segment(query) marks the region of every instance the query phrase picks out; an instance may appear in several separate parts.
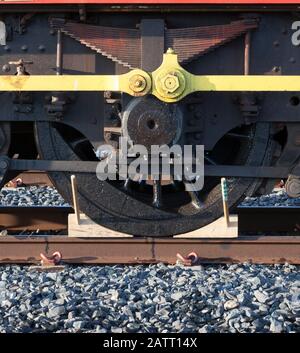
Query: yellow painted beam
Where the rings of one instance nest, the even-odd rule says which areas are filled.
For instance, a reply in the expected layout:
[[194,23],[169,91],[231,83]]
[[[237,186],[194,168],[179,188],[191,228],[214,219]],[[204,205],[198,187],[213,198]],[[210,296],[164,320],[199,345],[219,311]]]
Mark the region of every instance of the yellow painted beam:
[[34,75],[28,76],[0,76],[0,90],[3,91],[100,91],[109,90],[116,91],[120,90],[119,80],[119,76],[115,76],[77,75],[68,76],[42,75],[40,76]]
[[[74,75],[68,76],[64,75],[60,76],[50,75],[14,76],[3,76],[0,76],[0,91],[104,91],[108,90],[113,91],[121,91],[131,94],[127,84],[125,75]],[[205,76],[193,76],[187,85],[186,92],[190,93],[198,91],[250,91],[254,92],[259,91],[269,92],[280,91],[300,91],[300,76],[260,76],[218,75],[209,75]]]
[[136,69],[122,75],[41,75],[24,75],[0,76],[0,91],[62,91],[121,91],[135,96],[140,94],[132,89],[130,82],[131,78],[142,74],[145,81],[143,95],[149,92],[151,85],[151,78],[146,72]]
[[179,101],[186,96],[194,92],[220,91],[251,92],[300,92],[300,76],[287,76],[263,75],[259,76],[219,75],[212,75],[200,76],[194,75],[188,72],[179,65],[177,55],[170,48],[163,57],[163,61],[160,67],[152,73],[148,73],[142,70],[136,69],[122,75],[66,75],[58,76],[54,75],[6,76],[0,76],[0,91],[119,91],[135,96],[143,96],[147,94],[152,94],[162,101],[171,103]]
[[233,75],[219,75],[197,76],[191,75],[193,76],[190,81],[190,91],[243,91],[256,92],[295,91],[300,91],[300,76],[284,76],[262,75],[258,76],[254,75],[245,76]]

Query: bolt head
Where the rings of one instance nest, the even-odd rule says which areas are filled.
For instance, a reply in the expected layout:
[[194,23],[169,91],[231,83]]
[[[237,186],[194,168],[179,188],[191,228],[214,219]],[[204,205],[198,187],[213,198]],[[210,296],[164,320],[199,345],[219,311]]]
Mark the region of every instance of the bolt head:
[[3,170],[7,169],[8,167],[8,162],[5,160],[1,160],[0,163],[0,169]]
[[140,93],[144,91],[147,86],[147,80],[142,75],[138,74],[134,75],[130,78],[129,86],[132,91],[136,93]]
[[180,85],[179,80],[176,74],[168,74],[163,78],[162,79],[162,87],[165,91],[169,93],[173,93],[178,89]]

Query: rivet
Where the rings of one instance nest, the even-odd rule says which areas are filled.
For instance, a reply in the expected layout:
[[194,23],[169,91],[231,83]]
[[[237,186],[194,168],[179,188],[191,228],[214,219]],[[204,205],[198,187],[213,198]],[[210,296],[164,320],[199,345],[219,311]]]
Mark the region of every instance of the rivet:
[[188,121],[188,125],[191,126],[195,126],[196,125],[196,121],[193,119],[189,119]]
[[3,170],[7,169],[8,167],[8,162],[6,160],[2,160],[1,162],[0,160],[0,169]]
[[21,48],[22,51],[27,51],[28,49],[27,45],[23,45]]
[[280,45],[279,41],[274,41],[273,44],[276,48],[277,47]]
[[4,47],[5,52],[6,51],[10,51],[10,47],[7,45],[5,46]]
[[295,63],[296,61],[297,60],[293,57],[292,56],[289,60],[290,63]]
[[195,139],[198,140],[202,137],[202,134],[200,133],[195,133],[194,136]]
[[42,52],[45,51],[45,46],[43,45],[39,45],[38,50]]
[[50,35],[54,35],[55,34],[55,30],[53,29],[52,28],[49,32]]
[[3,65],[2,70],[4,72],[9,72],[11,68],[10,67],[8,64],[4,64],[6,65]]

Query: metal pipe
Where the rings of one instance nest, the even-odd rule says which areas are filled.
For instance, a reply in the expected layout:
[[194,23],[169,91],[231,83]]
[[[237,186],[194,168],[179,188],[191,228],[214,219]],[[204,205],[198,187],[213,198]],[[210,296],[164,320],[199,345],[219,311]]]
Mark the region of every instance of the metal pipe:
[[62,33],[60,29],[58,29],[57,32],[57,46],[56,63],[56,74],[58,75],[62,75],[63,69],[63,56],[62,39]]
[[245,36],[245,40],[244,57],[244,75],[249,75],[250,71],[250,49],[251,33],[252,32],[248,31]]

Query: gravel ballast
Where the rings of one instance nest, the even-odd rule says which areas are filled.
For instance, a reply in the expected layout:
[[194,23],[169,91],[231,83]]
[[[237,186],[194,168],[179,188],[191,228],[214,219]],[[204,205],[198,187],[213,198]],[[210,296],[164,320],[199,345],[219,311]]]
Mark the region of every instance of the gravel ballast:
[[287,194],[284,189],[280,189],[282,190],[275,191],[270,194],[266,195],[263,195],[259,197],[246,197],[240,205],[240,206],[247,207],[300,207],[300,198],[290,198]]
[[[0,192],[0,205],[5,206],[69,206],[54,187],[46,186],[27,186],[29,187],[7,188],[3,188]],[[239,206],[255,207],[290,206],[300,207],[300,198],[292,198],[288,197],[284,189],[280,189],[268,195],[264,195],[259,197],[246,197],[244,201]]]
[[67,267],[60,273],[42,273],[28,270],[28,267],[14,266],[0,266],[0,332],[148,332],[204,332],[300,332],[300,280],[299,267],[291,265],[278,265],[270,266],[243,264],[239,265],[198,266],[191,268],[158,264],[159,265],[141,266]]
[[3,206],[69,206],[55,188],[48,186],[31,186],[29,187],[7,188],[3,188],[0,192],[0,205]]
[[[89,332],[110,333],[133,332],[165,333],[196,332],[202,333],[211,332],[300,332],[300,266],[286,265],[263,266],[250,264],[188,267],[159,265],[132,266],[76,267],[68,266],[60,273],[30,272],[28,267],[16,266],[0,266],[0,332]],[[33,187],[4,189],[0,193],[0,205],[5,206],[69,206],[53,187]],[[251,207],[286,206],[300,206],[300,199],[289,199],[283,189],[259,198],[246,198],[242,205]]]

